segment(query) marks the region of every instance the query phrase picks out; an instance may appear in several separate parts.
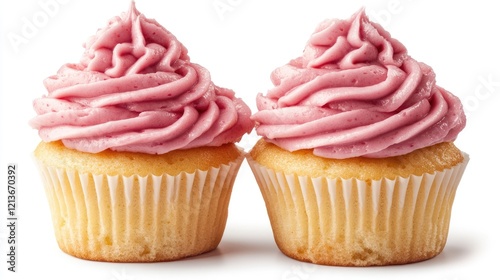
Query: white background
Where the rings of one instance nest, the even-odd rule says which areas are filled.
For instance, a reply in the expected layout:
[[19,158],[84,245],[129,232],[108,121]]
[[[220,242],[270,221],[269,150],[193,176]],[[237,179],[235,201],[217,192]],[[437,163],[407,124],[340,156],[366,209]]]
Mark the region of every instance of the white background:
[[[319,22],[327,18],[347,18],[364,5],[372,19],[379,22],[407,47],[411,56],[432,66],[437,75],[437,83],[460,97],[466,109],[468,124],[455,143],[472,158],[456,195],[447,245],[442,254],[431,260],[410,265],[366,268],[327,267],[298,262],[281,254],[275,245],[262,198],[248,166],[243,164],[234,187],[225,234],[217,250],[201,256],[169,263],[137,264],[100,263],[77,259],[61,252],[56,244],[43,188],[31,159],[31,153],[39,140],[37,132],[28,126],[28,120],[33,117],[32,100],[46,93],[42,83],[43,79],[54,74],[64,62],[78,62],[83,51],[82,43],[99,28],[105,26],[108,19],[128,9],[129,0],[112,1],[94,0],[25,0],[0,2],[1,34],[1,50],[0,101],[1,107],[0,200],[0,279],[84,279],[107,280],[174,279],[324,279],[429,279],[451,280],[477,279],[479,274],[484,279],[499,279],[498,263],[499,241],[500,188],[497,177],[499,152],[497,130],[500,117],[499,22],[494,1],[410,1],[400,0],[360,1],[258,1],[236,0],[170,1],[136,0],[137,8],[149,18],[154,18],[173,33],[188,48],[191,60],[208,68],[216,84],[233,89],[255,110],[255,95],[270,89],[269,75],[273,69],[300,55],[307,40]],[[18,189],[17,273],[7,272],[7,198],[7,166],[10,162],[18,165]],[[241,144],[247,150],[253,145],[256,136],[245,137]],[[52,3],[49,9],[42,3]]]

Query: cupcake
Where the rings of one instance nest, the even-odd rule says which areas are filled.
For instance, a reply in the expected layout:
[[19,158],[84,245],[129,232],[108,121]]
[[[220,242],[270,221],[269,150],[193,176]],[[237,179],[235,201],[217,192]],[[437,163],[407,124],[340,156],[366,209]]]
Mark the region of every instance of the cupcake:
[[172,34],[154,20],[148,19],[138,11],[132,1],[129,11],[111,20],[84,44],[85,50],[80,63],[63,65],[56,75],[43,80],[48,94],[34,100],[34,108],[37,114],[30,122],[31,127],[37,129],[42,140],[34,152],[49,202],[56,239],[62,251],[79,258],[101,261],[122,262],[150,262],[175,260],[208,252],[218,246],[224,231],[233,183],[245,153],[235,144],[254,128],[249,107],[230,90],[214,85],[207,69],[191,62],[186,49]]
[[338,266],[369,266],[412,263],[432,258],[442,251],[446,243],[452,206],[457,187],[468,161],[468,155],[457,148],[453,142],[466,123],[460,99],[435,84],[435,74],[431,68],[409,56],[405,47],[379,25],[370,21],[362,8],[348,20],[327,20],[319,24],[307,43],[302,56],[275,70],[271,75],[274,87],[265,94],[257,95],[257,112],[251,117],[256,123],[256,132],[261,137],[247,157],[264,199],[277,246],[285,255],[301,261]]

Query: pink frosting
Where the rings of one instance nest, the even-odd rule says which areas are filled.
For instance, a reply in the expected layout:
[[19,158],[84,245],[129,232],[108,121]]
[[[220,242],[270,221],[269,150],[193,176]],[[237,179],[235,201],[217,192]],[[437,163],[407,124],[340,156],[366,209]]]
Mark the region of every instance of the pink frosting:
[[239,141],[243,135],[253,129],[254,123],[250,119],[250,108],[240,99],[236,98],[233,91],[215,86],[212,82],[209,72],[201,66],[190,62],[186,49],[172,34],[153,20],[146,18],[139,13],[133,1],[129,11],[120,17],[113,18],[105,28],[101,29],[84,44],[85,51],[80,63],[63,65],[56,75],[47,78],[44,82],[49,94],[34,101],[34,109],[38,115],[30,121],[30,125],[39,130],[40,137],[45,141],[62,140],[65,146],[86,152],[94,153],[109,149],[119,151],[129,151],[156,154],[162,154],[177,149],[184,149],[202,146],[217,146],[227,143]]
[[315,155],[327,158],[374,157],[387,157],[405,154],[437,143],[454,140],[465,125],[466,121],[460,100],[449,92],[435,84],[435,74],[430,67],[411,58],[402,44],[393,38],[380,25],[370,22],[363,9],[348,20],[328,20],[321,23],[311,37],[302,56],[275,70],[271,76],[274,87],[265,95],[259,94],[257,98],[258,112],[251,117],[257,124],[256,132],[267,140],[287,150],[312,149]]

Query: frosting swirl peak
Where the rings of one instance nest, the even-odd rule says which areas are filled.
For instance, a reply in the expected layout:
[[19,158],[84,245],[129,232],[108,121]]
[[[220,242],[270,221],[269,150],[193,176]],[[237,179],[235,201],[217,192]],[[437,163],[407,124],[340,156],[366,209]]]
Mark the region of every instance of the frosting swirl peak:
[[43,80],[49,94],[34,101],[34,109],[38,115],[30,121],[31,126],[39,130],[39,134],[44,141],[62,140],[65,146],[86,152],[96,153],[107,149],[155,154],[162,154],[177,149],[184,149],[202,146],[217,146],[227,143],[239,141],[244,133],[249,133],[253,128],[253,123],[250,119],[250,108],[240,99],[236,98],[233,91],[214,85],[208,71],[201,66],[190,62],[187,50],[172,34],[154,20],[148,19],[138,12],[132,0],[130,10],[119,17],[112,18],[105,28],[101,29],[84,44],[85,51],[79,64],[64,64],[56,75]]
[[302,56],[273,71],[271,79],[275,87],[269,90],[267,95],[259,94],[256,99],[259,111],[251,117],[257,124],[256,132],[269,141],[287,150],[313,149],[314,154],[325,158],[374,157],[387,157],[405,154],[420,148],[447,141],[453,141],[464,127],[466,122],[460,99],[435,84],[435,74],[430,67],[409,57],[405,47],[378,24],[370,22],[362,8],[348,20],[326,20],[320,24],[310,38]]

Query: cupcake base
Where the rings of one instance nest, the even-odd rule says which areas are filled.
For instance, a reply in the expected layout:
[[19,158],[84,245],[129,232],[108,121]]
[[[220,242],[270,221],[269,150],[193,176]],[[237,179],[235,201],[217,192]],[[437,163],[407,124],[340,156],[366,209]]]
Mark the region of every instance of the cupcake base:
[[243,157],[241,152],[238,157],[226,164],[204,170],[196,170],[190,173],[182,172],[175,175],[164,174],[158,175],[111,175],[80,172],[73,169],[50,166],[45,161],[35,157],[43,180],[52,215],[55,237],[62,251],[79,258],[99,261],[122,262],[148,262],[171,261],[208,252],[216,248],[221,240],[226,224],[228,206],[234,181]]
[[441,171],[391,179],[366,180],[319,177],[283,173],[259,164],[249,155],[247,159],[255,176],[266,204],[276,244],[285,255],[301,261],[327,265],[346,266],[368,266],[412,263],[429,259],[439,254],[444,248],[447,238],[452,206],[457,187],[468,161],[468,156],[464,153],[464,160],[455,166]]

